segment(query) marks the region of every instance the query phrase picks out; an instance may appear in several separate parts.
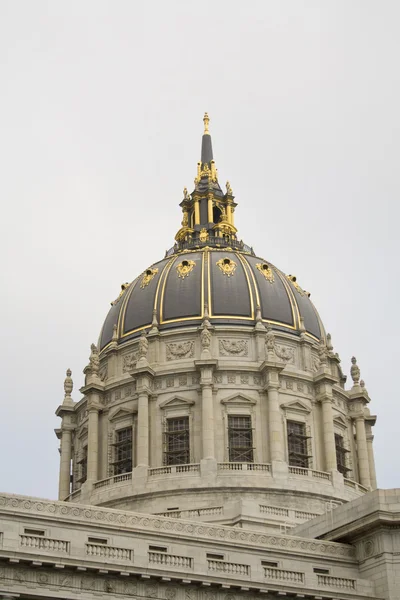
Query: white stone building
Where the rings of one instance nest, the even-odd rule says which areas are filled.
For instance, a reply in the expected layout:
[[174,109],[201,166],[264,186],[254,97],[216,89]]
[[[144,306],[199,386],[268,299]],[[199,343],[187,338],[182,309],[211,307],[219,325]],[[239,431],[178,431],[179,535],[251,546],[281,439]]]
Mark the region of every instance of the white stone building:
[[377,491],[371,430],[377,419],[368,410],[369,397],[354,357],[351,370],[352,386],[347,390],[339,359],[309,297],[292,275],[286,275],[238,239],[234,218],[235,203],[230,184],[221,191],[205,114],[202,151],[192,194],[184,190],[181,225],[173,248],[130,283],[124,284],[103,325],[98,345],[93,344],[80,401],[73,402],[71,372],[67,371],[64,402],[56,409],[62,425],[56,432],[60,442],[59,502],[5,495],[0,496],[0,594],[4,597],[43,598],[146,597],[173,600],[246,600],[256,595],[307,598],[400,598],[400,490]]

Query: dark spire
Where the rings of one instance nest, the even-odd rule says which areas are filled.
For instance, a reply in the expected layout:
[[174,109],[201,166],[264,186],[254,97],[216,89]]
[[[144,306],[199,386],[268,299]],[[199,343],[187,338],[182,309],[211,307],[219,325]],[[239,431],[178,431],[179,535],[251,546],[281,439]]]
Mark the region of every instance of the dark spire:
[[201,158],[201,162],[210,164],[213,159],[213,155],[212,146],[211,136],[209,132],[209,120],[208,113],[205,113],[203,118],[204,126],[204,132],[202,138]]

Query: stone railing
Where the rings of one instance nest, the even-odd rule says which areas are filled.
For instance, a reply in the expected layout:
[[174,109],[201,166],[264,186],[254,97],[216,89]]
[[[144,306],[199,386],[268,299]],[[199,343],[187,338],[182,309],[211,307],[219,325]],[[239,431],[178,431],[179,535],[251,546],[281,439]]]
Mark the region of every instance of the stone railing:
[[118,560],[127,561],[131,562],[133,559],[133,550],[125,548],[109,546],[104,544],[86,543],[85,546],[85,551],[86,555],[90,557],[111,559]]
[[188,519],[205,516],[223,515],[223,506],[217,506],[215,507],[208,507],[195,509],[179,510],[174,510],[157,513],[155,515],[172,518],[177,518]]
[[74,502],[78,501],[81,495],[81,489],[78,489],[71,493],[66,499],[66,501],[73,502]]
[[329,481],[331,481],[331,474],[326,472],[294,466],[289,466],[289,475],[298,475],[306,477],[311,477]]
[[339,577],[334,577],[326,575],[318,575],[318,585],[323,586],[334,587],[342,589],[355,590],[356,588],[356,582],[354,579],[350,579]]
[[161,467],[151,468],[148,469],[148,476],[150,477],[164,475],[170,475],[182,473],[200,473],[200,463],[193,463],[191,464],[178,465]]
[[30,548],[36,550],[42,550],[50,552],[58,552],[68,554],[69,552],[70,543],[67,541],[56,539],[48,538],[43,536],[22,534],[20,537],[20,546],[26,548]]
[[248,463],[230,462],[224,462],[222,463],[218,463],[218,471],[261,471],[271,473],[271,465],[267,463],[252,463],[246,462]]
[[281,517],[290,519],[295,520],[300,520],[304,521],[309,520],[321,515],[323,513],[316,513],[305,511],[301,511],[293,509],[285,508],[274,506],[264,505],[260,504],[259,507],[260,512],[267,515]]
[[266,579],[283,581],[293,583],[300,583],[304,584],[305,580],[305,576],[304,572],[300,572],[288,570],[281,569],[273,567],[264,567],[264,576]]
[[153,565],[178,568],[189,569],[193,569],[193,558],[189,557],[169,554],[165,552],[161,552],[149,551],[148,553],[149,559],[149,563]]
[[368,488],[355,481],[350,479],[344,478],[344,485],[350,488],[366,493],[370,491]]
[[228,562],[221,560],[208,559],[208,570],[226,574],[246,576],[250,576],[250,566],[245,564],[234,563]]
[[101,488],[120,483],[127,483],[132,480],[132,472],[128,472],[130,473],[126,473],[113,476],[112,477],[97,481],[94,485],[94,489],[101,489]]

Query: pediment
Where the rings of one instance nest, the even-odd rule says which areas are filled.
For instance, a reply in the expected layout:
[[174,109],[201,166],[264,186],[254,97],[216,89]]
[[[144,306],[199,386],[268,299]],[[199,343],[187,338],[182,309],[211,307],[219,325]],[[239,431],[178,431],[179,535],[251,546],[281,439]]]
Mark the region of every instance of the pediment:
[[251,398],[251,397],[241,393],[239,393],[230,396],[226,398],[221,399],[221,403],[223,404],[234,405],[254,405],[258,402],[253,398]]
[[113,421],[129,417],[132,417],[133,412],[122,408],[121,408],[111,415],[110,416],[110,421]]
[[335,425],[336,425],[342,428],[346,428],[347,426],[346,420],[340,415],[336,415],[333,419]]
[[187,407],[191,406],[196,403],[192,400],[176,395],[174,397],[164,401],[159,405],[161,409],[171,408],[176,407]]
[[281,405],[282,410],[289,411],[296,412],[302,414],[308,414],[312,411],[311,410],[306,404],[299,400],[294,401],[290,402]]

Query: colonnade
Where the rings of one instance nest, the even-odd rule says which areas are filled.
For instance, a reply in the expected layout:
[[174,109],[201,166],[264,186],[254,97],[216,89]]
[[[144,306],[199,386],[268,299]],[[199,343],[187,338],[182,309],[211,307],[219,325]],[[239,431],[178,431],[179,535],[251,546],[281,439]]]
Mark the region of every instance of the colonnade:
[[[269,448],[270,461],[287,462],[286,438],[279,398],[279,374],[283,367],[270,368],[267,372],[267,381],[266,385],[268,414]],[[215,458],[215,427],[212,379],[215,361],[202,361],[200,371],[202,431],[202,459]],[[145,374],[137,378],[138,403],[136,447],[136,466],[149,466],[149,400],[151,375]],[[373,437],[369,427],[367,436],[365,418],[362,412],[354,417],[356,438],[358,471],[360,484],[368,488],[376,489],[376,478],[372,443]],[[337,470],[336,449],[334,427],[331,389],[327,384],[320,398],[322,415],[322,433],[324,453],[323,471]],[[89,394],[88,399],[88,450],[87,479],[93,482],[98,481],[99,407],[98,394]],[[59,481],[59,499],[63,500],[69,495],[72,452],[72,426],[64,426],[61,431],[60,474]]]

